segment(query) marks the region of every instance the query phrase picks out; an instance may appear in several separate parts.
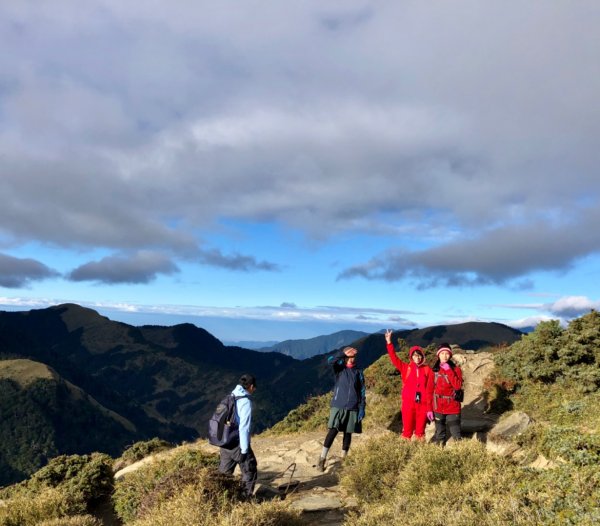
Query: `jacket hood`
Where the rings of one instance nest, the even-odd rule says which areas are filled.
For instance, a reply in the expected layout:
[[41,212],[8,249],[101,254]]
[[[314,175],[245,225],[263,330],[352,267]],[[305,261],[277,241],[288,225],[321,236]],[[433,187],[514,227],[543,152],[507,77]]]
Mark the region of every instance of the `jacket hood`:
[[422,366],[425,362],[425,354],[421,347],[419,346],[413,346],[412,348],[411,346],[409,353],[409,357],[411,361],[411,363],[415,363],[412,360],[413,356],[415,353],[419,353],[422,357],[423,358],[419,364],[417,365]]
[[240,385],[238,383],[232,392],[235,396],[250,396],[250,393]]

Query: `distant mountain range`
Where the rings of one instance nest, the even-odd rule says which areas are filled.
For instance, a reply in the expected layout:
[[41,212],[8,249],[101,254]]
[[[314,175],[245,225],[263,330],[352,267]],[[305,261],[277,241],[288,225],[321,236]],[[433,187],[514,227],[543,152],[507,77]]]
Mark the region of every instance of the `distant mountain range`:
[[239,341],[223,341],[223,345],[230,346],[240,347],[253,350],[258,350],[262,348],[267,348],[275,345],[280,342],[275,340],[271,341],[262,341],[244,340]]
[[351,330],[344,330],[328,335],[320,336],[308,339],[288,340],[268,346],[261,347],[256,349],[261,352],[276,352],[302,360],[316,355],[328,353],[336,349],[350,345],[355,341],[368,335],[368,333]]
[[[21,312],[0,312],[0,445],[0,485],[23,478],[55,455],[101,451],[115,454],[127,444],[156,436],[176,442],[204,436],[208,419],[219,399],[234,386],[243,371],[256,374],[258,384],[253,419],[256,432],[269,427],[311,396],[325,393],[332,388],[333,378],[324,356],[318,355],[301,361],[276,352],[259,352],[239,347],[226,346],[205,330],[190,324],[136,327],[110,320],[94,311],[74,304],[65,304],[44,309]],[[410,345],[444,341],[475,349],[503,342],[512,343],[522,334],[502,324],[472,323],[399,332],[394,336],[404,338]],[[359,364],[366,368],[385,352],[383,334],[363,335],[351,344],[359,350]]]

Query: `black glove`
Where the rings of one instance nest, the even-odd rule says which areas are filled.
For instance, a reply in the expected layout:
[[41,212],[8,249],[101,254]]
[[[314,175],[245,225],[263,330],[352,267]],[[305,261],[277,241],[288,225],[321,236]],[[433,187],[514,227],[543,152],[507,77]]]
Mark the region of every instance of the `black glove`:
[[240,458],[240,463],[245,463],[248,457],[248,453],[247,452],[245,453],[241,453]]

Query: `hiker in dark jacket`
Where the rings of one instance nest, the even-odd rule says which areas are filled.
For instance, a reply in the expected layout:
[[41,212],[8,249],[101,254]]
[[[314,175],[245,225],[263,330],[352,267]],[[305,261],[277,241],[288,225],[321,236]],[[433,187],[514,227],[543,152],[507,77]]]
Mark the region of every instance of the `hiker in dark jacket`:
[[257,461],[250,445],[250,436],[252,412],[252,405],[250,397],[256,390],[256,378],[250,374],[243,374],[240,378],[238,384],[231,393],[237,397],[234,418],[239,427],[239,444],[232,449],[220,448],[220,462],[219,471],[226,474],[232,475],[238,464],[242,475],[243,491],[244,495],[248,498],[252,497],[257,477]]
[[447,440],[447,426],[453,439],[457,440],[461,439],[461,403],[455,399],[455,391],[462,389],[463,385],[462,370],[452,359],[452,350],[448,344],[444,343],[438,346],[437,355],[437,360],[432,368],[434,375],[434,381],[430,389],[435,421],[435,433],[432,442],[444,445]]
[[356,356],[358,352],[354,347],[347,347],[327,359],[332,366],[335,376],[335,384],[328,425],[329,430],[324,442],[324,447],[315,467],[322,473],[325,469],[325,463],[328,452],[339,431],[343,431],[342,458],[346,457],[351,444],[352,433],[362,433],[362,421],[365,415],[366,399],[366,390],[363,372],[356,365]]

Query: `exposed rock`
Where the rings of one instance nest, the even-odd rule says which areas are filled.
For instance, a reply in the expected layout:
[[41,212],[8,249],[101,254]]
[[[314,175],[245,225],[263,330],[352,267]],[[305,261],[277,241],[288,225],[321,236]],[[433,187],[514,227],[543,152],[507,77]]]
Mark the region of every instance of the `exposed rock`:
[[490,452],[497,454],[501,456],[515,456],[522,449],[516,444],[511,442],[497,441],[491,440],[488,438],[486,445],[486,449]]
[[526,413],[520,412],[515,412],[501,419],[491,430],[487,435],[486,446],[487,450],[498,454],[504,456],[520,457],[523,453],[522,448],[512,440],[517,436],[523,433],[533,422],[531,418]]
[[291,507],[298,509],[304,512],[318,512],[334,510],[342,508],[343,504],[339,496],[338,492],[322,490],[321,488],[292,502]]
[[551,469],[557,467],[558,465],[557,463],[548,459],[541,454],[528,466],[535,469]]
[[524,412],[515,412],[503,418],[492,428],[488,435],[488,439],[500,440],[509,440],[523,433],[534,421]]

